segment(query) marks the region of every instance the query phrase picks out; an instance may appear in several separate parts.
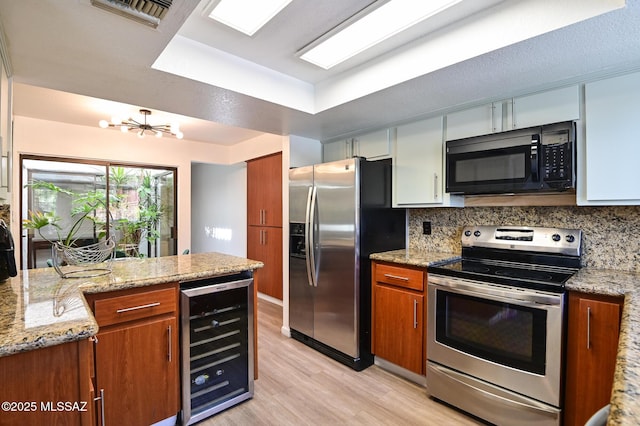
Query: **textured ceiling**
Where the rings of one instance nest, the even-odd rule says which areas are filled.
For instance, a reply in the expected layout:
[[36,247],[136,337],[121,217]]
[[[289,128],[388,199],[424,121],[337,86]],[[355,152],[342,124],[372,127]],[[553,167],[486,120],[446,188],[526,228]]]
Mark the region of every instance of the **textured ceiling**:
[[[88,0],[0,0],[0,16],[16,84],[14,114],[93,125],[116,104],[107,103],[90,111],[80,105],[93,98],[121,103],[133,110],[143,107],[154,110],[154,115],[175,114],[190,118],[191,134],[186,123],[183,128],[187,138],[216,143],[234,143],[253,137],[259,132],[297,135],[322,140],[329,140],[477,103],[640,68],[640,0],[628,0],[624,8],[497,49],[353,99],[315,114],[306,113],[246,94],[153,69],[152,65],[175,35],[202,37],[201,19],[194,17],[200,7],[200,0],[183,0],[174,4],[157,31],[90,6]],[[289,65],[280,39],[292,38],[286,49],[300,48],[316,35],[370,3],[364,0],[311,2],[294,0],[287,10],[259,35],[265,44],[258,48],[251,46],[256,39],[240,39],[228,29],[220,28],[205,42],[280,72],[287,72],[323,87],[323,79],[339,78],[349,73],[349,69],[339,69],[331,76],[321,74],[307,64]],[[373,58],[364,64],[353,63],[344,65],[365,68],[375,63]],[[554,1],[538,0],[540,7],[551,7]],[[399,54],[411,46],[395,47],[394,54]],[[360,83],[356,80],[346,88],[352,89]],[[510,4],[532,2],[509,0]]]

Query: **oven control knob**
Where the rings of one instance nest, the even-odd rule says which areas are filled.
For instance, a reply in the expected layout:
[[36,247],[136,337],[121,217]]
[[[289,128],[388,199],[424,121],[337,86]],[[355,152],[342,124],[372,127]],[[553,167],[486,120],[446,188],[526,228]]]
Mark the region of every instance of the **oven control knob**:
[[565,237],[565,238],[568,243],[573,243],[575,241],[575,237],[572,235],[570,234]]
[[470,237],[471,236],[471,232],[470,230],[466,230],[464,233],[464,234],[466,237]]
[[552,240],[556,242],[560,241],[561,240],[561,236],[558,234],[553,234],[552,236]]
[[481,233],[479,230],[477,230],[474,232],[474,236],[476,237],[480,237]]

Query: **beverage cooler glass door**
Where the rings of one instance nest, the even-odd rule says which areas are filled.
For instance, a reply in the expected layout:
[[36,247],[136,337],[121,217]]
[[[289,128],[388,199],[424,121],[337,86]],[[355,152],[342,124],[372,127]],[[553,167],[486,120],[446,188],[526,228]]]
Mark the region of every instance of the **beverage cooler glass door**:
[[253,278],[236,281],[226,282],[181,290],[182,352],[183,377],[182,383],[184,424],[192,424],[252,397],[254,392],[253,333]]

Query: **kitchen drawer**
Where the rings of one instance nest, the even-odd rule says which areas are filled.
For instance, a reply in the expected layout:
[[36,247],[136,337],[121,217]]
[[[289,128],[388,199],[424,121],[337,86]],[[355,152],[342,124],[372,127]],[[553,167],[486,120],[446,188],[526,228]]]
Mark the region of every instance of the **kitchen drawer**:
[[177,310],[177,296],[175,288],[152,290],[138,293],[95,300],[94,309],[94,315],[100,327],[111,325],[153,316],[161,314],[173,312]]
[[396,286],[420,291],[424,291],[424,271],[416,269],[411,269],[403,267],[378,263],[376,266],[375,280],[380,283],[384,283]]

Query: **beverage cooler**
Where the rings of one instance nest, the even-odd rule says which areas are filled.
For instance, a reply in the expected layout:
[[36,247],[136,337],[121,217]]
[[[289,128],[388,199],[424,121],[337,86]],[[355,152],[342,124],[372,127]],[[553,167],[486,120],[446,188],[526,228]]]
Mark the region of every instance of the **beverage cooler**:
[[188,425],[192,424],[252,397],[254,391],[253,302],[253,278],[243,273],[231,276],[181,283],[182,394],[183,424]]

